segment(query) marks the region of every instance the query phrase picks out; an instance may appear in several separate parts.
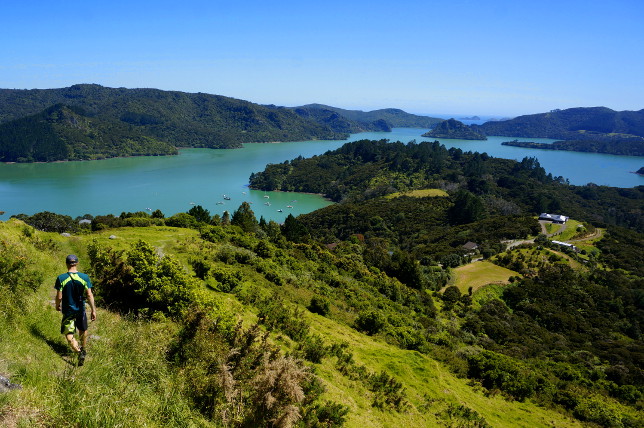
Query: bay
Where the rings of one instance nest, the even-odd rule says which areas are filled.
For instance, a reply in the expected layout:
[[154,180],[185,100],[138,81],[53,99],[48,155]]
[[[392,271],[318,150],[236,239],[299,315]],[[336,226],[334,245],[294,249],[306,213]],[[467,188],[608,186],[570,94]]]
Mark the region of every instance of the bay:
[[[354,134],[344,141],[312,141],[266,144],[245,144],[242,149],[183,149],[178,156],[117,158],[97,161],[25,164],[0,164],[0,211],[6,211],[0,218],[6,220],[12,215],[50,211],[75,217],[85,214],[98,215],[161,209],[167,216],[188,210],[194,205],[201,205],[213,214],[222,214],[225,209],[231,213],[244,201],[249,201],[256,216],[282,222],[289,213],[297,216],[331,204],[318,195],[258,191],[247,188],[250,173],[262,171],[267,163],[280,163],[300,156],[308,157],[338,148],[348,141],[368,139],[410,142],[428,140],[421,136],[427,129],[397,128],[390,133],[378,132]],[[439,139],[442,144],[468,151],[486,152],[492,156],[520,160],[526,156],[536,157],[547,172],[566,178],[574,185],[592,183],[620,187],[644,186],[644,177],[631,173],[644,165],[644,159],[637,157],[528,149],[501,145],[509,137],[491,137],[486,141],[475,141]],[[553,142],[546,139],[529,139],[538,142]]]

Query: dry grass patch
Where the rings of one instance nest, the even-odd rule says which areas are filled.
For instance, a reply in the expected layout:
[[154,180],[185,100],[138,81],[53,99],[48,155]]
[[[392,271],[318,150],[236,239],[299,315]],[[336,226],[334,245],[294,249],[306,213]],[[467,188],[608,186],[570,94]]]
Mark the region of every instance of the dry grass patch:
[[445,197],[449,196],[448,193],[440,189],[423,189],[419,190],[415,190],[406,192],[398,192],[390,194],[385,197],[388,199],[392,199],[398,197],[404,196],[421,198],[426,197]]

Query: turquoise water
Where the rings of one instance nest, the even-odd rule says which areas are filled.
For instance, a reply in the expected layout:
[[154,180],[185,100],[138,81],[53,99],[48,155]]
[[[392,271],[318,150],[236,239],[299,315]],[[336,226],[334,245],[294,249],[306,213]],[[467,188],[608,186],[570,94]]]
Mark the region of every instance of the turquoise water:
[[[315,141],[269,144],[246,144],[243,149],[220,150],[200,149],[181,150],[179,156],[118,158],[98,161],[26,164],[0,164],[0,211],[6,211],[0,218],[5,221],[11,215],[20,213],[31,214],[42,211],[48,211],[76,216],[88,213],[94,215],[160,209],[168,216],[178,212],[185,212],[194,204],[202,205],[213,214],[222,214],[225,209],[232,213],[244,201],[248,201],[256,215],[281,222],[290,213],[298,215],[330,204],[318,195],[254,191],[247,188],[250,173],[263,170],[267,163],[279,163],[299,156],[308,157],[338,148],[346,142],[362,139],[386,139],[405,142],[412,140],[423,141],[424,129],[397,128],[391,133],[378,132],[354,134],[346,141]],[[458,147],[466,151],[486,152],[492,156],[519,160],[526,156],[537,157],[543,167],[554,175],[568,178],[572,184],[585,184],[589,182],[620,187],[631,187],[644,184],[644,177],[631,173],[644,165],[644,158],[528,149],[500,145],[509,137],[492,137],[486,141],[439,140],[448,147]],[[533,141],[550,142],[543,139],[529,139]],[[227,195],[231,200],[224,200],[222,195]]]

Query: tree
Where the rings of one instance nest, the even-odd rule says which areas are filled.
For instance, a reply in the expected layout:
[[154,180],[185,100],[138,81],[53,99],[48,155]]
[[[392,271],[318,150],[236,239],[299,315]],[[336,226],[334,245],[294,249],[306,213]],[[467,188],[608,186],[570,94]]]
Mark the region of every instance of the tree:
[[211,222],[211,217],[209,212],[206,208],[205,210],[201,205],[195,205],[188,211],[188,215],[189,214],[195,218],[198,222],[207,224]]
[[231,221],[230,219],[230,215],[228,211],[224,211],[223,215],[221,219],[221,225],[225,226],[230,225]]
[[231,224],[238,226],[243,230],[248,233],[255,232],[258,226],[256,218],[248,202],[243,202],[238,209],[234,212],[232,217]]
[[156,209],[156,210],[152,212],[151,217],[154,218],[162,219],[165,217],[163,213],[160,209]]
[[306,227],[291,214],[289,214],[286,219],[282,227],[282,232],[285,237],[290,241],[295,242],[301,242],[306,239],[308,235],[308,231]]
[[39,230],[50,232],[55,232],[59,233],[64,232],[70,232],[74,230],[76,226],[76,224],[71,216],[63,215],[45,211],[37,213],[32,216],[16,217],[24,221],[28,224]]
[[459,190],[456,194],[454,200],[454,204],[448,211],[450,222],[454,224],[465,224],[474,222],[483,219],[485,216],[485,208],[482,199],[465,190]]

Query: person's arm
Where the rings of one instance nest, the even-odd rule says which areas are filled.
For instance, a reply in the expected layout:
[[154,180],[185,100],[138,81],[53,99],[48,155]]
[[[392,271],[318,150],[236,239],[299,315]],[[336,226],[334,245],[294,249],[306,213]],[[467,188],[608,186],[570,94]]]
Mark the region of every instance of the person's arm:
[[56,294],[55,302],[55,306],[57,311],[61,311],[62,293],[59,289]]
[[87,288],[86,291],[88,301],[90,305],[91,311],[91,313],[90,317],[91,321],[95,321],[96,319],[96,310],[95,306],[94,297],[91,288]]

